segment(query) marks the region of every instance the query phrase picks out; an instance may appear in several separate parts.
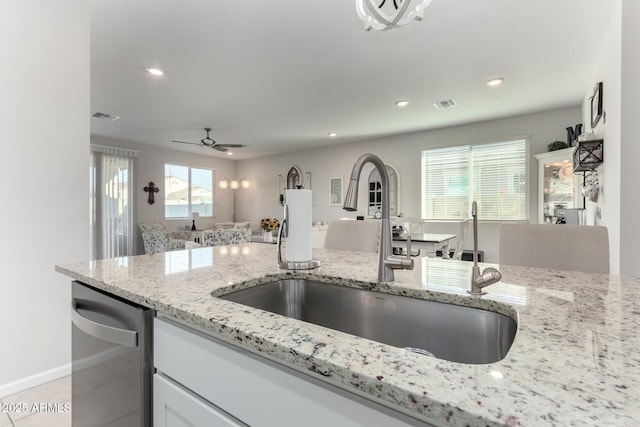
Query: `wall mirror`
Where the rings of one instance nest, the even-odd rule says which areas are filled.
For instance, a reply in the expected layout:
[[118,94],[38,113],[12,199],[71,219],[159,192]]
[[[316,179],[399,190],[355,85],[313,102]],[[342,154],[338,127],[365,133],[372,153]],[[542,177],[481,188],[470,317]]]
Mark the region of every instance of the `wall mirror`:
[[[368,179],[368,190],[367,213],[368,217],[376,217],[376,213],[381,213],[382,201],[381,180],[380,175],[377,169],[373,169],[370,173]],[[397,170],[393,165],[385,164],[389,178],[390,213],[390,216],[397,216],[400,211],[399,188],[399,174]]]
[[286,176],[278,175],[278,204],[282,206],[285,202],[285,191],[288,189],[311,189],[311,172],[303,172],[299,165],[293,165],[288,171]]

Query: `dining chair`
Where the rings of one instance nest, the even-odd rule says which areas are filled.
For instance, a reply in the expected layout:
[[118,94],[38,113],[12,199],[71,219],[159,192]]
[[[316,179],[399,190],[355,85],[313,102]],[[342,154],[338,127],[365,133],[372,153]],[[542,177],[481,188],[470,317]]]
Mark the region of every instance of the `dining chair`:
[[499,265],[511,265],[586,272],[587,273],[603,273],[608,274],[610,270],[609,259],[609,240],[607,227],[602,226],[539,224],[501,224],[499,234]]
[[379,220],[333,220],[328,223],[324,247],[327,249],[334,249],[350,251],[371,252],[378,252],[381,223]]
[[465,240],[466,240],[467,233],[471,219],[467,218],[459,223],[456,245],[453,255],[449,258],[456,260],[461,260],[464,249]]

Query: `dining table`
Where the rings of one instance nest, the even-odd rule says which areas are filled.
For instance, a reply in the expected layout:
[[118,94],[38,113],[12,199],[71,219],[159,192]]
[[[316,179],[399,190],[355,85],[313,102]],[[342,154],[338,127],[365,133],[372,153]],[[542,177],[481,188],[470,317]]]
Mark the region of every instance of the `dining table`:
[[[410,233],[412,247],[416,247],[423,251],[425,255],[432,258],[436,256],[437,251],[441,250],[443,259],[450,259],[450,242],[457,237],[455,234],[423,233]],[[401,233],[393,237],[394,248],[400,246],[395,242],[402,242],[403,250],[406,246],[408,233]]]

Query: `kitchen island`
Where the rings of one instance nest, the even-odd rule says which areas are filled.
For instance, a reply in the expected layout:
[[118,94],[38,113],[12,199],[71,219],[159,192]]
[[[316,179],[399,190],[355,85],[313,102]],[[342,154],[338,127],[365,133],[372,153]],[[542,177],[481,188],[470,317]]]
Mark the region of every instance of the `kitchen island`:
[[[213,247],[55,266],[56,270],[74,279],[149,308],[218,339],[263,356],[428,423],[451,426],[632,426],[640,425],[640,333],[640,280],[616,276],[514,267],[500,267],[504,280],[485,289],[488,294],[479,300],[467,297],[471,263],[418,257],[413,271],[395,271],[396,278],[394,283],[377,283],[377,254],[314,249],[314,257],[322,263],[320,269],[296,272],[278,269],[275,245],[247,244],[234,247]],[[518,330],[512,348],[503,360],[489,365],[468,365],[427,357],[401,349],[219,299],[214,296],[279,279],[297,277],[488,309],[518,318]]]

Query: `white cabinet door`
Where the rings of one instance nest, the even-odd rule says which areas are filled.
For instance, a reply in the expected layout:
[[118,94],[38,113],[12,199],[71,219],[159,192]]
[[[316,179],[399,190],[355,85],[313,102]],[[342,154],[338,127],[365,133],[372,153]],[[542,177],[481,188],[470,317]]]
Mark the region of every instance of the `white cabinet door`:
[[153,383],[154,391],[154,426],[159,427],[245,427],[247,425],[233,419],[210,404],[185,390],[159,374],[155,374]]

